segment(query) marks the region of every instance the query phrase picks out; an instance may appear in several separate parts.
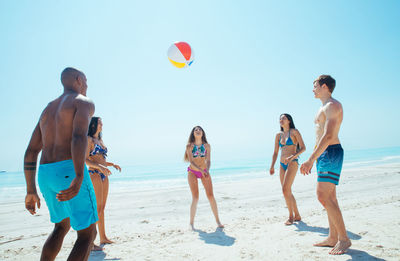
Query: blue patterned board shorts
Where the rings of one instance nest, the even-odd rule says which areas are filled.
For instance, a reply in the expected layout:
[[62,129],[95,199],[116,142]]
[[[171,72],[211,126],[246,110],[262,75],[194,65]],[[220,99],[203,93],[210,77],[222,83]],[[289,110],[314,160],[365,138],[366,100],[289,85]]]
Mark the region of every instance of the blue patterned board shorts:
[[341,172],[343,163],[344,153],[341,144],[334,144],[336,145],[331,145],[327,147],[327,148],[320,156],[317,160],[317,164],[318,182],[329,182],[338,185]]

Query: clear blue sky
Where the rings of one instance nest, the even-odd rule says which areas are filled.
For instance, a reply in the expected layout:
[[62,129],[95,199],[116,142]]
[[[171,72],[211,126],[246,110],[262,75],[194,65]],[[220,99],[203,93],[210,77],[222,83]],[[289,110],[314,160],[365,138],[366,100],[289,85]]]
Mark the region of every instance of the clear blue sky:
[[[321,103],[312,94],[313,81],[319,74],[331,74],[338,82],[333,96],[342,102],[345,112],[343,125],[340,137],[345,149],[353,149],[398,146],[400,83],[400,1],[179,1],[0,1],[0,29],[1,147],[0,170],[22,170],[23,155],[33,129],[41,112],[47,103],[61,94],[60,72],[69,65],[85,71],[88,79],[88,95],[96,104],[96,114],[104,119],[104,140],[109,149],[110,159],[124,165],[134,165],[147,162],[181,161],[188,136],[192,127],[199,124],[205,129],[211,146],[214,160],[263,158],[271,160],[274,134],[279,130],[278,119],[280,113],[287,112],[293,115],[296,126],[302,134],[310,151],[314,145],[314,131],[313,118]],[[177,69],[170,64],[166,56],[167,49],[174,41],[187,41],[195,51],[195,60],[190,68]]]

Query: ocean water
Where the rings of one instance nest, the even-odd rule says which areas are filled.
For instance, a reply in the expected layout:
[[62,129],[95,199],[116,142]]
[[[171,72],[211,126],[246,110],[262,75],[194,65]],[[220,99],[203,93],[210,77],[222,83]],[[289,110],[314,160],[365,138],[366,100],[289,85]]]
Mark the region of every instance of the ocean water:
[[[110,186],[115,187],[122,191],[141,190],[149,190],[162,188],[179,187],[187,186],[187,163],[179,161],[174,163],[144,165],[122,166],[123,171],[120,174],[112,169],[113,173],[110,177]],[[271,159],[258,159],[235,161],[212,161],[211,174],[214,182],[229,181],[259,177],[265,175],[269,169]],[[343,169],[347,169],[391,163],[400,163],[400,147],[393,147],[389,148],[369,149],[360,150],[345,151],[345,156]],[[0,173],[0,201],[15,198],[14,196],[18,194],[18,198],[25,193],[25,181],[23,171],[18,172],[6,172]],[[300,163],[308,158],[309,154],[301,155]],[[277,161],[275,168],[279,168],[279,164]]]

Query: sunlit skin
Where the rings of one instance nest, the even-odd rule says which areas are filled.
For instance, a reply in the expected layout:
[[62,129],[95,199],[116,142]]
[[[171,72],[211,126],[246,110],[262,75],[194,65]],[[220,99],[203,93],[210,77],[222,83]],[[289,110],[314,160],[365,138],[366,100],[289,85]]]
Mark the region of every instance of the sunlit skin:
[[[88,137],[88,147],[86,159],[86,163],[89,167],[89,170],[97,170],[102,173],[106,176],[103,182],[99,174],[95,173],[90,175],[94,188],[96,196],[98,216],[99,216],[99,221],[97,222],[99,233],[100,240],[100,244],[109,244],[114,243],[106,236],[105,227],[105,217],[104,212],[108,196],[109,188],[109,181],[108,176],[112,174],[108,167],[114,167],[116,170],[121,171],[120,166],[111,162],[107,162],[103,155],[99,154],[94,155],[90,156],[89,152],[94,149],[95,144],[97,144],[104,148],[106,147],[102,139],[99,139],[99,135],[102,131],[103,123],[99,117],[96,133],[92,137]],[[95,245],[93,250],[101,250],[101,248]]]
[[[279,141],[283,144],[285,144],[289,136],[289,129],[290,131],[290,136],[294,144],[295,145],[291,145],[285,146],[281,148],[281,155],[280,162],[288,165],[286,172],[280,164],[280,181],[282,186],[282,190],[286,203],[289,212],[289,216],[284,225],[291,225],[295,221],[300,221],[301,217],[297,207],[297,204],[292,192],[291,188],[295,178],[298,168],[298,162],[293,160],[298,159],[298,156],[306,150],[305,146],[302,138],[300,132],[296,129],[290,129],[289,124],[291,123],[285,115],[281,115],[279,122],[281,127],[283,128],[283,132],[276,133],[274,151],[270,171],[271,176],[275,173],[274,167],[278,156],[279,150]],[[297,143],[300,147],[301,150],[297,151]]]
[[[322,105],[317,114],[315,119],[316,131],[316,145],[312,154],[308,160],[302,164],[300,170],[302,174],[306,175],[310,174],[313,165],[315,161],[326,149],[329,145],[340,144],[338,136],[343,117],[343,109],[341,103],[332,97],[332,94],[324,83],[321,87],[316,79],[313,88],[314,97],[321,100]],[[325,247],[333,247],[329,254],[338,255],[345,253],[351,245],[350,239],[348,238],[344,222],[341,211],[339,207],[336,195],[336,185],[329,182],[317,182],[317,194],[319,202],[323,205],[327,212],[329,224],[329,233],[328,238],[318,243],[314,244],[314,246]]]
[[[33,133],[24,157],[24,169],[27,186],[27,194],[25,200],[25,207],[32,215],[36,214],[36,206],[40,208],[40,200],[36,190],[36,182],[35,178],[36,170],[37,155],[41,152],[40,164],[53,163],[72,159],[75,171],[75,177],[68,188],[59,192],[55,197],[60,201],[67,201],[75,197],[79,192],[83,181],[84,171],[85,154],[87,145],[87,134],[89,121],[94,112],[94,105],[92,101],[86,97],[87,83],[86,76],[81,72],[72,68],[69,70],[64,70],[62,77],[62,83],[64,87],[64,91],[62,95],[49,103],[42,113]],[[59,222],[54,224],[54,229],[44,244],[41,255],[41,260],[54,260],[62,247],[63,239],[70,229],[70,218],[68,217]],[[95,222],[87,228],[77,231],[77,239],[69,256],[68,260],[87,260],[96,234]]]
[[[201,171],[202,175],[201,180],[205,190],[208,199],[213,213],[218,227],[223,228],[224,227],[220,221],[218,212],[217,204],[213,192],[212,180],[209,171],[211,163],[210,158],[211,152],[211,148],[209,144],[204,144],[205,148],[207,152],[205,157],[199,157],[193,158],[192,152],[194,145],[201,146],[202,144],[202,138],[203,132],[200,128],[196,127],[194,130],[194,134],[195,140],[194,144],[188,144],[186,148],[186,153],[188,156],[190,164],[190,168],[194,170]],[[190,226],[194,231],[194,220],[197,208],[197,204],[199,199],[198,182],[198,178],[192,173],[188,171],[188,181],[189,185],[192,195],[192,201],[190,211]]]

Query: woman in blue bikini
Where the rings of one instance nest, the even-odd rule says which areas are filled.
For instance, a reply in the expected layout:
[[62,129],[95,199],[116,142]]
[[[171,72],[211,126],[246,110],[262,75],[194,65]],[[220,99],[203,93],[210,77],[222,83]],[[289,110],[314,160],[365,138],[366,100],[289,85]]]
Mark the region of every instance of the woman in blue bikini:
[[199,126],[197,126],[192,129],[185,151],[184,160],[190,163],[190,165],[187,170],[188,172],[188,181],[192,195],[192,202],[190,210],[190,225],[194,230],[194,219],[196,212],[199,197],[198,184],[198,179],[200,179],[203,185],[218,227],[221,228],[225,227],[221,223],[219,219],[217,205],[213,192],[212,180],[209,172],[211,163],[210,158],[211,148],[207,141],[205,131]]
[[[96,196],[98,216],[99,218],[98,223],[98,227],[100,239],[100,244],[110,244],[114,242],[107,238],[105,231],[104,211],[107,199],[109,188],[109,183],[108,176],[112,172],[107,168],[111,166],[121,172],[120,166],[106,161],[107,153],[107,148],[104,144],[102,138],[102,126],[103,126],[101,118],[97,117],[92,117],[89,127],[88,134],[88,147],[86,161],[87,166],[88,164],[90,176],[92,181]],[[95,246],[94,250],[100,250],[99,247]]]
[[280,146],[281,150],[280,167],[280,179],[283,193],[289,213],[289,217],[285,224],[288,225],[292,225],[294,221],[300,221],[301,217],[298,210],[296,202],[291,189],[293,183],[299,166],[298,161],[298,156],[306,150],[303,140],[299,131],[295,127],[292,117],[288,114],[285,113],[280,116],[280,132],[276,134],[274,151],[270,170],[270,174],[273,175],[275,171],[274,166],[278,156]]

